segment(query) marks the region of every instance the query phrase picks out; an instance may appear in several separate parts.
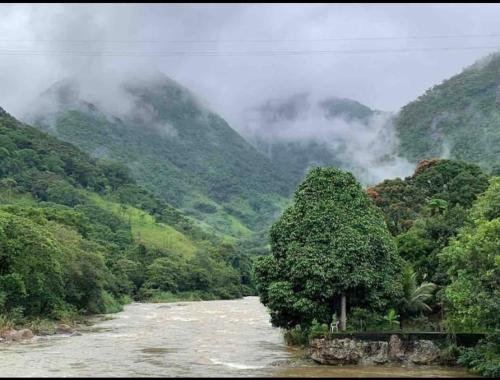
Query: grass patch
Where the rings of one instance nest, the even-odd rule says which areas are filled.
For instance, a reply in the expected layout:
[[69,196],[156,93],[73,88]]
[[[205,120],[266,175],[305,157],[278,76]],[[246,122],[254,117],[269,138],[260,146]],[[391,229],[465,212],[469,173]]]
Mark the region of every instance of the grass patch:
[[121,219],[130,224],[132,231],[135,240],[148,246],[179,253],[188,258],[193,256],[197,248],[193,242],[184,235],[167,224],[156,222],[155,218],[146,212],[131,206],[127,206],[107,200],[95,194],[90,194],[89,198],[102,208],[112,212]]

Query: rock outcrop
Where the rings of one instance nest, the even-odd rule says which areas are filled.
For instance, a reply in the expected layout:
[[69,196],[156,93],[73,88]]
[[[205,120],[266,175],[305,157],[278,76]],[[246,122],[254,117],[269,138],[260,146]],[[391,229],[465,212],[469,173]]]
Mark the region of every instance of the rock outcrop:
[[19,330],[11,329],[3,332],[2,331],[1,337],[0,335],[1,340],[9,342],[14,341],[20,341],[30,339],[34,337],[34,336],[33,332],[29,329],[23,329]]
[[440,354],[440,350],[432,341],[426,340],[402,341],[398,335],[391,335],[389,341],[364,341],[346,338],[342,339],[315,339],[310,343],[309,352],[311,359],[318,363],[332,365],[357,364],[383,364],[389,362],[399,362],[428,365],[438,362]]

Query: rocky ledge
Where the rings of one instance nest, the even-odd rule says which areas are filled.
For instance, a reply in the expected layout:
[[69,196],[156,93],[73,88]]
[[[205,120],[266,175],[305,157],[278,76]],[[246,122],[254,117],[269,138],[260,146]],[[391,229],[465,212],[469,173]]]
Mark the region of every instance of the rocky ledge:
[[318,363],[332,365],[355,364],[382,364],[390,362],[401,362],[428,365],[438,363],[440,355],[440,350],[435,343],[429,340],[419,340],[403,341],[396,335],[391,335],[389,341],[364,341],[346,338],[344,339],[315,339],[310,343],[309,352],[311,359]]

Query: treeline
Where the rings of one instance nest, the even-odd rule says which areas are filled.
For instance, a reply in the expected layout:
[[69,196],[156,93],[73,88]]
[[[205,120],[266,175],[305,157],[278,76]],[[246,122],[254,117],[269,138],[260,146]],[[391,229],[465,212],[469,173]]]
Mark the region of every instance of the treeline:
[[[0,108],[0,313],[3,319],[20,321],[31,318],[69,319],[83,313],[100,313],[118,311],[122,304],[131,300],[159,300],[191,297],[192,299],[233,298],[252,293],[250,277],[250,259],[234,247],[205,232],[180,212],[137,185],[125,167],[119,164],[92,159],[72,145],[60,141],[16,120]],[[185,244],[154,244],[156,239],[161,242],[166,239],[179,239]],[[160,232],[153,236],[148,229]],[[151,221],[141,222],[148,215]]]

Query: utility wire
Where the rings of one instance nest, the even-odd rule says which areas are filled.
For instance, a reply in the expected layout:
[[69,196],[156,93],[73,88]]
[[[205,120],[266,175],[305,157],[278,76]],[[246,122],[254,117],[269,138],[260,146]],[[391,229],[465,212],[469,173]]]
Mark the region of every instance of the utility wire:
[[444,47],[412,48],[390,49],[346,49],[324,50],[260,50],[238,51],[160,51],[156,52],[124,51],[89,51],[67,50],[10,50],[0,49],[0,55],[7,56],[55,56],[59,55],[68,56],[92,56],[115,57],[159,57],[182,56],[218,57],[235,56],[283,56],[306,55],[350,54],[381,53],[396,53],[419,52],[444,51],[490,50],[500,50],[500,44],[495,46]]
[[489,34],[468,34],[446,35],[410,36],[373,36],[351,37],[333,37],[321,38],[299,39],[215,39],[211,40],[181,39],[176,40],[172,39],[152,40],[103,40],[55,39],[33,39],[29,40],[15,39],[4,39],[0,38],[0,42],[50,42],[73,43],[132,43],[139,44],[143,43],[147,44],[168,43],[255,43],[298,42],[321,42],[336,41],[389,40],[418,40],[441,39],[470,38],[493,38],[500,37],[500,33],[491,33]]

